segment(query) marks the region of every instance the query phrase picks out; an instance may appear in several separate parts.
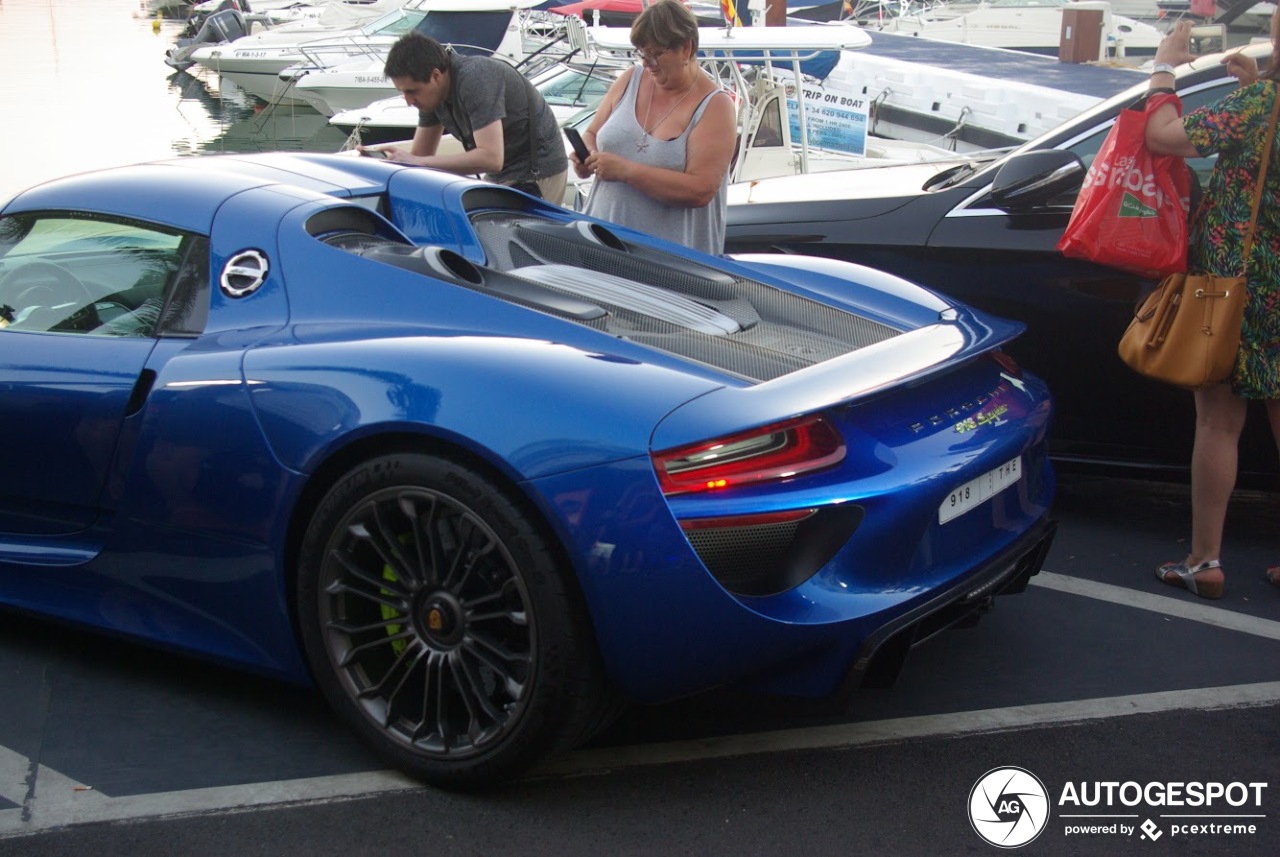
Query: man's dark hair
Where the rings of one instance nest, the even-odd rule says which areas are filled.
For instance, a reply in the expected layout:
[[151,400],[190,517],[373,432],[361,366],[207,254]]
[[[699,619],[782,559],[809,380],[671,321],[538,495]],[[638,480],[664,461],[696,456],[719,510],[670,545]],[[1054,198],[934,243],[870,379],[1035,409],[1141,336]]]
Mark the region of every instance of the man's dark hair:
[[388,78],[407,77],[416,81],[425,82],[429,80],[434,70],[447,71],[450,65],[448,53],[442,45],[436,40],[416,32],[410,32],[396,41],[388,53],[383,72]]

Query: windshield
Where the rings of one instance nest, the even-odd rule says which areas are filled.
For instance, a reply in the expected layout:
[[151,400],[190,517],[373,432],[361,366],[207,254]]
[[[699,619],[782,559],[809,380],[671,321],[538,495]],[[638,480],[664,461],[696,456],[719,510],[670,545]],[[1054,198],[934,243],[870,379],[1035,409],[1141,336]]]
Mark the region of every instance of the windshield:
[[549,105],[569,107],[576,106],[581,107],[595,104],[604,98],[612,79],[573,69],[567,69],[562,73],[536,86]]
[[422,11],[406,11],[402,9],[396,9],[360,27],[362,35],[400,35],[409,31],[425,18],[427,13]]

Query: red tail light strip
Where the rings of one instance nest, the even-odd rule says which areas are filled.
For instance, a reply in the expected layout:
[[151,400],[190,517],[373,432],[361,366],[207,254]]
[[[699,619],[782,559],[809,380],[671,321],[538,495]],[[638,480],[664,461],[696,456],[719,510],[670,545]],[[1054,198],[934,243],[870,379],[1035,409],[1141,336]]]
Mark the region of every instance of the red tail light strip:
[[662,492],[668,496],[725,489],[738,486],[785,479],[833,466],[845,458],[846,448],[840,432],[824,416],[806,416],[741,433],[655,453],[652,457]]

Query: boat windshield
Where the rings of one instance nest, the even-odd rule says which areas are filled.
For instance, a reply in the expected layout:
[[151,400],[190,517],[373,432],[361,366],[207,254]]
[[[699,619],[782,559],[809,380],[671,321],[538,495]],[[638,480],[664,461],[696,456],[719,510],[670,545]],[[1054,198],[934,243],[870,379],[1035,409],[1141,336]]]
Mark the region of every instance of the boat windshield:
[[[410,10],[396,9],[363,26],[360,33],[365,36],[399,37],[411,31],[419,32],[443,44],[460,48],[461,53],[492,53],[501,43],[511,21],[512,14],[510,9],[471,11],[438,10],[433,12],[420,9]],[[474,47],[480,50],[467,50]]]
[[416,27],[427,15],[427,11],[397,9],[390,12],[361,27],[362,34],[368,36],[376,35],[393,36],[403,35]]
[[445,45],[451,45],[461,53],[491,53],[501,45],[511,23],[512,13],[510,9],[458,12],[452,11],[436,11],[428,13],[413,29]]

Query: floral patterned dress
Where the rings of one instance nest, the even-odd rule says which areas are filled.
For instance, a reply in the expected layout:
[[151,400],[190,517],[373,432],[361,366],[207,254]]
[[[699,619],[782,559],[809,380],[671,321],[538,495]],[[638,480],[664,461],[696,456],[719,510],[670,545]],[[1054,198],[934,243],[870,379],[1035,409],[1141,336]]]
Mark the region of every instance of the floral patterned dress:
[[[1278,84],[1261,80],[1182,117],[1189,141],[1202,156],[1219,155],[1192,231],[1189,254],[1189,270],[1232,276],[1242,273],[1244,235],[1250,219],[1253,187],[1261,164],[1261,153]],[[1268,169],[1248,266],[1247,295],[1240,348],[1231,380],[1233,392],[1247,399],[1280,398],[1280,150],[1280,139],[1277,135]]]

